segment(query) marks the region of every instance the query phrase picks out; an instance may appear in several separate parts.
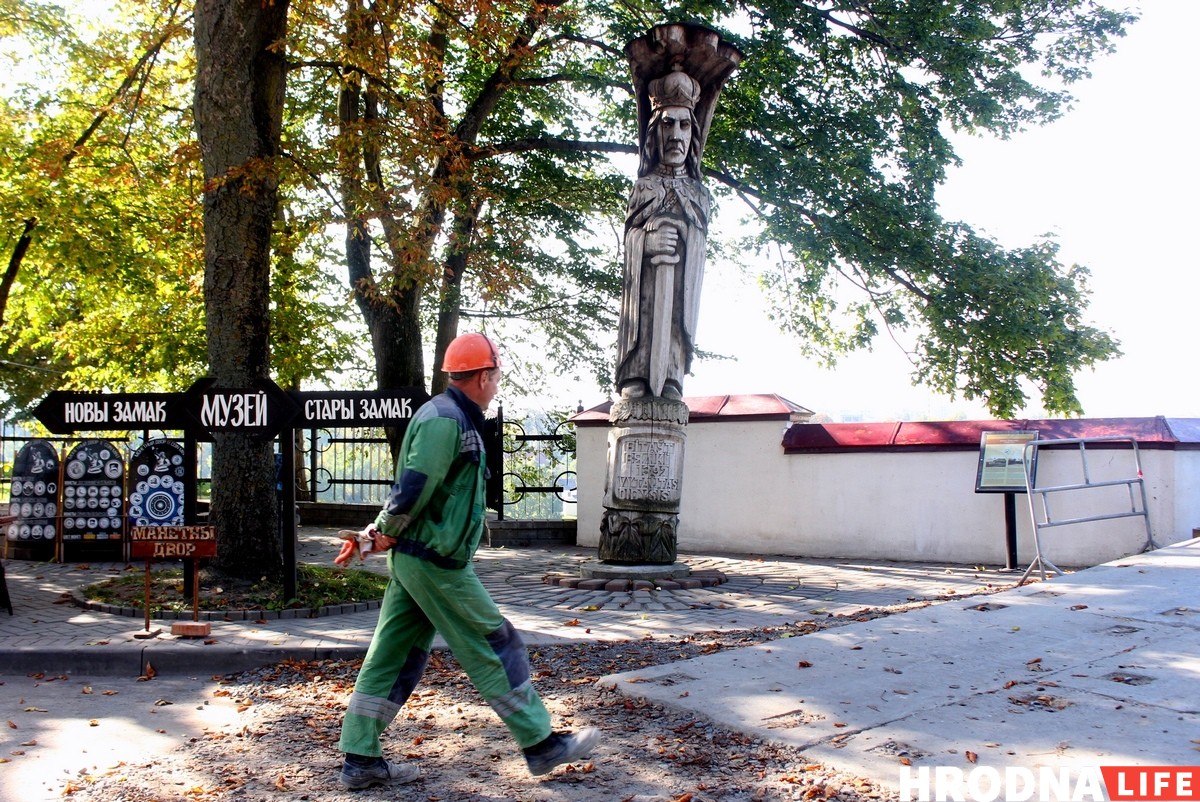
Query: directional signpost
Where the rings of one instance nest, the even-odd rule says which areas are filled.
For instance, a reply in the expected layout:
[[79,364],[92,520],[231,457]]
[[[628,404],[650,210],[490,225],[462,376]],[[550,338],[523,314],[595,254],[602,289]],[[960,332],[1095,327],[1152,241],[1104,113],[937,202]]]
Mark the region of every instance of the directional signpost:
[[257,379],[251,388],[216,387],[213,377],[199,379],[183,393],[113,393],[52,391],[32,410],[35,417],[54,434],[148,429],[188,431],[204,438],[216,433],[236,433],[273,438],[286,428],[402,426],[429,397],[421,387],[360,391],[283,391],[272,379]]
[[[235,433],[269,439],[297,428],[404,426],[428,396],[422,387],[367,391],[285,391],[269,378],[258,379],[248,388],[218,387],[214,378],[202,378],[182,393],[112,393],[51,391],[33,411],[35,417],[54,434],[152,429],[185,432],[186,462],[193,469],[186,481],[188,497],[186,524],[194,524],[195,475],[195,439],[210,440],[217,433]],[[296,593],[295,518],[290,513],[283,516],[284,595],[291,599]],[[295,502],[294,455],[290,435],[282,446],[282,510],[292,511]],[[195,586],[195,576],[185,576],[185,585]],[[214,541],[205,541],[204,549],[213,549]]]
[[295,401],[273,381],[265,378],[254,381],[252,389],[215,387],[215,379],[203,378],[194,383],[181,397],[182,412],[191,423],[187,427],[209,435],[216,433],[235,433],[272,438],[289,425],[299,411]]
[[33,410],[34,416],[51,432],[57,434],[69,434],[79,431],[114,431],[148,429],[176,430],[185,428],[186,422],[178,405],[179,393],[122,393],[108,394],[56,390],[49,393]]
[[293,425],[297,428],[395,426],[404,424],[428,397],[423,388],[407,387],[390,390],[358,391],[314,391],[294,392],[288,393],[299,408],[299,413]]

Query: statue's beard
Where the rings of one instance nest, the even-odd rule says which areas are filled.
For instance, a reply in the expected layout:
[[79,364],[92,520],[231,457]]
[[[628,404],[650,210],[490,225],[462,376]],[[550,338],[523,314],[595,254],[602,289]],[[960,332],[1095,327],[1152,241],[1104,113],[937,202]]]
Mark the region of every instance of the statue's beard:
[[664,150],[663,161],[672,166],[681,166],[685,163],[687,154],[687,147],[682,143],[677,141],[668,144]]

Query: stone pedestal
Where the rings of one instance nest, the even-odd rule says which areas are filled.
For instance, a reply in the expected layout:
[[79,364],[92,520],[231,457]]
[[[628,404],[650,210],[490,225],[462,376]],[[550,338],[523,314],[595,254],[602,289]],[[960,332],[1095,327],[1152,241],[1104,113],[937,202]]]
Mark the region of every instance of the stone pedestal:
[[580,577],[584,579],[627,580],[675,580],[690,577],[691,569],[686,564],[677,562],[669,565],[625,564],[617,564],[594,561],[589,561],[580,566]]
[[655,398],[620,399],[612,407],[609,418],[613,425],[609,435],[603,517],[598,557],[605,563],[628,565],[675,565],[688,408],[681,400]]

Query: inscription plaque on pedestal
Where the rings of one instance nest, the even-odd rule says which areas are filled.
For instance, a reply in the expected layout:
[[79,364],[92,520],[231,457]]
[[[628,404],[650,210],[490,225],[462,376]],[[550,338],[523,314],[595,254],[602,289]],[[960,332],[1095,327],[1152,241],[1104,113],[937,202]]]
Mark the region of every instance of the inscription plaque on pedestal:
[[678,507],[682,485],[683,437],[652,436],[615,431],[616,453],[613,461],[612,500],[617,503],[634,501],[667,504],[674,508]]

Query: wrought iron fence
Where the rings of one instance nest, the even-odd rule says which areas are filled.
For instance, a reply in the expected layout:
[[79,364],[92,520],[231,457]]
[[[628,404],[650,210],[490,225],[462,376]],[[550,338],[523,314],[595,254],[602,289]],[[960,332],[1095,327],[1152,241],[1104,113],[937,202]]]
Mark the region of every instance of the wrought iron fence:
[[297,481],[297,495],[299,499],[322,503],[382,504],[392,483],[393,464],[388,443],[380,428],[349,428],[345,429],[303,429],[297,439],[301,454],[297,466],[303,466]]
[[[488,418],[486,436],[489,461],[488,503],[500,518],[540,519],[575,518],[575,441],[572,423],[530,416],[520,420],[505,419],[503,407],[498,407],[496,417]],[[304,429],[297,443],[302,452],[297,464],[303,466],[297,482],[298,498],[319,503],[348,503],[383,504],[392,483],[393,468],[389,446],[380,429]]]
[[[519,420],[505,419],[503,407],[498,407],[496,417],[488,419],[487,446],[491,476],[488,489],[489,504],[502,518],[535,519],[575,518],[575,441],[573,424],[546,416],[527,416]],[[297,458],[296,499],[324,503],[383,504],[393,481],[393,464],[388,442],[380,428],[300,429],[296,435]],[[34,434],[9,422],[0,422],[0,503],[6,502],[15,454]],[[198,457],[199,498],[207,498],[211,474],[211,443],[200,443]],[[108,437],[119,447],[129,452],[151,436],[148,432],[131,432],[122,437]],[[77,436],[44,438],[56,444],[86,439],[86,434]]]
[[[504,419],[502,406],[498,408],[497,425],[501,438],[500,448],[491,448],[504,457],[499,472],[493,467],[493,481],[497,481],[502,491],[498,515],[502,519],[508,514],[521,519],[576,518],[576,443],[573,423],[565,419],[557,420],[547,417],[528,416],[521,421]],[[530,434],[527,429],[541,430]]]

